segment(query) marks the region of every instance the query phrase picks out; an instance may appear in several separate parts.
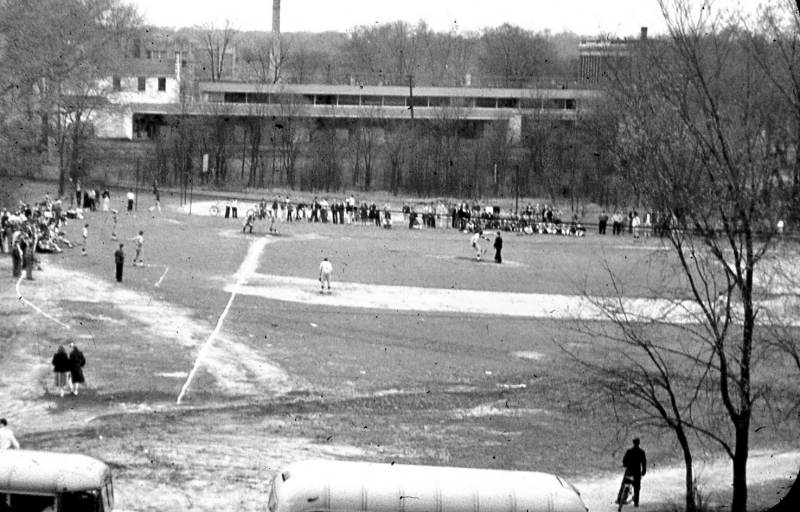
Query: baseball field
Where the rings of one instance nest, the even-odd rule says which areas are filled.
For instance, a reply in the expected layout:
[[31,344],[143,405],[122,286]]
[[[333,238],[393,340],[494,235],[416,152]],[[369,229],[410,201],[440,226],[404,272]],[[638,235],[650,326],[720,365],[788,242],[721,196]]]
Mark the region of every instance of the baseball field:
[[[397,222],[394,228],[314,223],[278,223],[276,233],[268,233],[268,221],[257,221],[253,234],[242,233],[242,220],[207,215],[215,199],[194,198],[190,216],[176,194],[162,193],[162,211],[150,210],[151,194],[140,194],[137,212],[126,213],[119,190],[112,197],[112,207],[119,209],[118,241],[111,240],[111,214],[98,211],[68,222],[66,234],[78,242],[84,223],[89,225],[85,257],[79,247],[43,256],[33,281],[12,279],[10,258],[0,256],[0,410],[25,448],[83,452],[108,462],[114,471],[117,508],[125,510],[266,510],[268,480],[283,464],[309,457],[544,471],[562,474],[577,486],[590,510],[610,510],[621,472],[621,458],[633,435],[641,437],[650,467],[642,485],[642,511],[679,508],[682,501],[682,466],[678,448],[670,433],[654,428],[627,429],[630,418],[619,417],[564,349],[592,348],[585,353],[612,360],[620,355],[617,344],[586,334],[605,320],[586,298],[623,296],[635,300],[642,316],[660,309],[659,292],[682,285],[671,253],[658,238],[602,237],[591,232],[584,238],[504,233],[504,263],[494,264],[491,251],[477,263],[467,234],[449,229],[410,230]],[[797,422],[754,424],[750,477],[753,511],[778,502],[800,467]],[[87,387],[77,396],[59,397],[53,388],[51,358],[58,345],[74,341],[85,354]],[[729,502],[730,470],[725,457],[710,446],[696,447],[700,485],[709,503],[724,507]],[[0,206],[40,200],[53,184],[4,179]],[[789,389],[787,401],[798,400],[788,363],[776,357],[758,377]],[[331,294],[319,293],[318,265],[325,256],[334,266]],[[114,250],[123,242],[126,259],[122,283],[114,280]],[[133,266],[134,236],[143,230],[145,266]],[[248,202],[244,197],[239,206],[241,218]],[[660,336],[676,335],[666,326]]]

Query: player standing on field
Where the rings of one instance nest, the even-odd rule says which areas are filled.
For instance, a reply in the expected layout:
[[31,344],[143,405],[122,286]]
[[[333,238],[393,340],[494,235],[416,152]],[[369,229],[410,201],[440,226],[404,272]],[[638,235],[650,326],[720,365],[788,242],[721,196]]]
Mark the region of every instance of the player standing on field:
[[486,253],[486,249],[481,248],[479,241],[483,239],[487,241],[492,241],[487,237],[483,236],[483,231],[479,230],[471,237],[470,242],[472,247],[476,252],[476,260],[479,261],[481,260],[481,256]]
[[328,291],[330,291],[330,282],[332,271],[332,265],[327,258],[323,258],[323,260],[320,264],[319,271],[319,279],[321,287],[322,292],[325,288],[326,283]]
[[130,240],[135,241],[135,253],[133,261],[133,266],[137,266],[137,259],[139,262],[139,266],[144,267],[143,254],[143,231],[139,231],[139,234]]

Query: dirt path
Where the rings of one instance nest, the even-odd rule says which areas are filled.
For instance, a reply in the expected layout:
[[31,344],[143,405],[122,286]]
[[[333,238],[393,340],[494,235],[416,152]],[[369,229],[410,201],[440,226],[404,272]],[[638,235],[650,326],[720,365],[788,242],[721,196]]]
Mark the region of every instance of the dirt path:
[[[685,486],[683,466],[650,469],[642,481],[640,511],[656,510],[656,504],[673,503],[682,504]],[[748,462],[748,485],[752,486],[781,479],[789,486],[794,480],[800,467],[800,451],[777,453],[753,451]],[[571,481],[579,490],[584,501],[590,512],[615,510],[614,499],[620,484],[622,472],[617,475],[606,475],[593,479],[583,479]],[[699,480],[702,494],[712,503],[723,505],[728,503],[720,503],[720,494],[729,489],[731,480],[731,467],[728,459],[719,459],[706,462],[696,462],[694,470]]]

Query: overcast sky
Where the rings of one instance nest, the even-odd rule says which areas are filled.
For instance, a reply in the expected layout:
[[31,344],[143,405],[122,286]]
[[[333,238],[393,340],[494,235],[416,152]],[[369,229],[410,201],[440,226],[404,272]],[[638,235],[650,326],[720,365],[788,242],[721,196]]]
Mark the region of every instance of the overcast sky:
[[[470,31],[500,25],[507,22],[536,31],[549,29],[552,33],[567,30],[583,35],[610,34],[621,36],[637,35],[641,26],[648,26],[652,34],[664,31],[664,23],[656,0],[372,0],[281,0],[281,30],[285,32],[320,32],[330,30],[344,32],[354,26],[402,20],[415,24],[424,19],[436,31],[447,31],[455,24],[460,31]],[[272,0],[127,0],[138,6],[148,23],[160,26],[178,27],[230,20],[237,29],[271,31]],[[743,9],[754,10],[758,0],[715,0],[717,8]],[[701,0],[689,0],[699,6]]]

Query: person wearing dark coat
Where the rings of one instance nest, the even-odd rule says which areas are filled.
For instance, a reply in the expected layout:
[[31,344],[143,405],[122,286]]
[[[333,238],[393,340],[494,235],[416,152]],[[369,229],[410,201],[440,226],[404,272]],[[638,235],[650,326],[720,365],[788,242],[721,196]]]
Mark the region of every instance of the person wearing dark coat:
[[11,245],[12,265],[12,275],[16,278],[22,276],[23,258],[23,251],[18,241],[16,241]]
[[83,367],[85,366],[85,358],[83,354],[74,343],[70,343],[71,351],[69,355],[71,384],[70,382],[71,391],[74,395],[78,395],[80,385],[85,382],[83,371]]
[[33,269],[35,261],[34,250],[35,252],[34,242],[31,238],[23,237],[20,244],[23,251],[23,268],[26,272],[26,280],[34,280],[33,275]]
[[117,282],[122,282],[125,256],[123,250],[123,244],[119,244],[118,250],[114,252],[114,257],[116,269],[116,274],[115,274]]
[[58,347],[58,348],[52,359],[52,364],[55,377],[55,387],[59,389],[61,397],[63,397],[65,389],[68,385],[68,378],[71,368],[71,363],[69,357],[63,345]]
[[494,241],[493,246],[495,250],[495,256],[494,258],[496,263],[502,263],[502,258],[501,254],[503,245],[503,241],[500,233],[498,230],[496,237]]
[[646,456],[644,450],[639,447],[640,441],[637,437],[633,441],[633,447],[627,450],[623,458],[623,465],[626,469],[626,473],[632,476],[633,480],[633,502],[635,507],[638,507],[640,491],[641,479],[646,474]]

